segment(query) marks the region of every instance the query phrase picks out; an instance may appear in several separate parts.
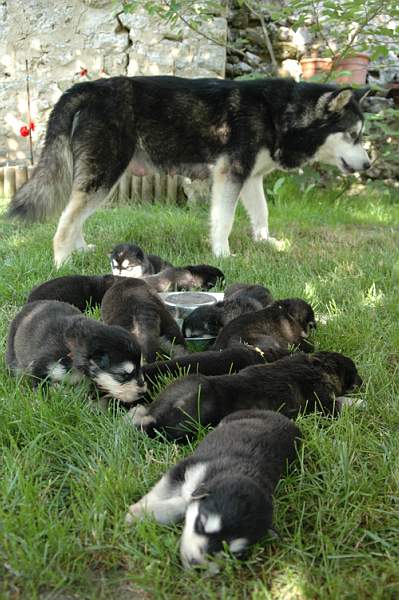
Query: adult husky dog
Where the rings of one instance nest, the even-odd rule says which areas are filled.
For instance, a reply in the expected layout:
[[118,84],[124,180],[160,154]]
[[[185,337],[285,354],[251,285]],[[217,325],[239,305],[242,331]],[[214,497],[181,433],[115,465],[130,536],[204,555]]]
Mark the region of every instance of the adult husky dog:
[[182,173],[197,177],[212,175],[211,238],[213,252],[217,256],[228,256],[230,252],[228,240],[239,196],[250,217],[254,239],[275,242],[269,235],[267,206],[262,183],[263,176],[275,169],[295,168],[317,161],[337,166],[343,172],[354,172],[370,167],[369,158],[361,143],[363,121],[356,91],[312,83],[297,83],[289,79],[262,79],[247,81],[233,81],[213,79],[187,79],[167,76],[143,77],[117,77],[76,84],[62,95],[51,113],[41,159],[31,179],[17,192],[10,205],[9,215],[34,221],[48,216],[68,202],[60,219],[54,239],[54,255],[56,266],[61,265],[73,251],[87,248],[82,232],[84,222],[108,196],[128,166],[137,176],[159,169],[171,173]]

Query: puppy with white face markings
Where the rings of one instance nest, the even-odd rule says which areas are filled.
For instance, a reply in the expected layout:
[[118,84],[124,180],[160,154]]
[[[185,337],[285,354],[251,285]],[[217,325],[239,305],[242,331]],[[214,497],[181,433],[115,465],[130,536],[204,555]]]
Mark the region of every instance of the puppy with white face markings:
[[109,256],[111,265],[112,272],[114,276],[122,276],[135,278],[139,278],[156,274],[168,267],[173,266],[169,262],[156,255],[149,254],[145,254],[141,248],[134,244],[119,244],[113,248]]
[[234,555],[240,555],[251,545],[261,540],[272,527],[274,489],[287,466],[296,457],[296,448],[301,436],[299,428],[291,421],[279,413],[261,410],[237,411],[223,419],[218,427],[207,435],[191,456],[184,459],[168,471],[147,495],[130,507],[126,517],[126,523],[130,524],[148,515],[163,525],[185,520],[180,546],[181,561],[186,568],[208,563],[208,556],[217,554],[226,546]]
[[66,303],[52,300],[43,300],[27,303],[11,322],[7,341],[6,362],[11,371],[32,376],[34,385],[46,379],[52,382],[67,381],[73,384],[87,377],[100,389],[112,397],[127,403],[136,402],[145,392],[146,388],[141,369],[141,353],[137,341],[121,327],[109,326],[84,316],[77,308]]

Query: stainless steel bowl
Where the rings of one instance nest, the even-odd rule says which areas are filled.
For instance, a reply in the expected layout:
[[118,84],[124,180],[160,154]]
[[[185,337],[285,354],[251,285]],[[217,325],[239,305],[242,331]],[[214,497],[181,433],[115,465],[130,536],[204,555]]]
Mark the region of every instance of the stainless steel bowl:
[[[225,293],[217,292],[173,292],[169,293],[163,293],[159,294],[161,298],[165,303],[181,329],[185,317],[189,315],[192,311],[201,306],[209,306],[223,300]],[[185,338],[191,349],[197,351],[203,350],[212,345],[216,338],[212,337],[199,337],[195,338]]]

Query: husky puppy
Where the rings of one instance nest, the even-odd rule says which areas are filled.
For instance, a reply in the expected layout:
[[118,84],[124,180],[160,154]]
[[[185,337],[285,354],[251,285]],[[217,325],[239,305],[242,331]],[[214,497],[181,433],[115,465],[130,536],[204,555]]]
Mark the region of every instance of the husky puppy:
[[144,359],[148,362],[154,362],[157,352],[164,348],[170,353],[171,349],[176,354],[186,353],[186,344],[177,324],[164,304],[156,294],[142,279],[128,278],[122,278],[122,280],[115,284],[105,293],[101,306],[101,313],[103,321],[109,325],[118,325],[130,331],[139,342]]
[[319,352],[314,354],[296,353],[272,363],[247,367],[236,374],[215,376],[191,375],[173,382],[163,390],[156,400],[149,406],[139,406],[132,409],[130,416],[134,426],[143,429],[150,437],[157,430],[162,430],[169,440],[182,440],[195,434],[197,422],[204,426],[216,426],[223,417],[238,410],[261,409],[280,411],[288,417],[295,417],[301,411],[312,411],[320,409],[326,414],[335,415],[343,403],[335,400],[362,383],[352,359],[341,354],[332,352]]
[[265,308],[255,312],[243,314],[229,322],[219,333],[212,350],[227,348],[231,343],[244,342],[255,346],[262,341],[264,347],[268,342],[271,348],[286,348],[290,345],[297,345],[301,351],[310,351],[314,348],[308,340],[309,330],[316,327],[315,316],[312,307],[301,299],[294,298],[277,301]]
[[83,316],[78,309],[67,303],[51,300],[43,300],[26,304],[11,323],[7,341],[6,364],[12,372],[32,375],[35,385],[47,378],[54,383],[68,378],[71,383],[75,383],[86,376],[100,389],[106,392],[111,396],[126,403],[135,402],[145,391],[145,385],[140,366],[141,355],[139,346],[133,337],[122,328],[107,326],[95,320]]
[[198,289],[207,291],[213,287],[218,283],[224,282],[224,273],[219,269],[210,265],[202,265],[190,265],[182,267],[169,267],[157,274],[151,276],[147,276],[142,279],[153,289],[158,292],[165,292],[173,290],[179,291],[192,290]]
[[269,290],[263,286],[259,285],[250,285],[237,283],[226,288],[223,301],[219,302],[212,306],[199,307],[186,317],[183,322],[182,329],[185,337],[200,337],[209,338],[216,337],[222,327],[232,320],[241,315],[259,310],[268,306],[273,302],[273,298]]
[[26,302],[33,302],[39,300],[57,300],[62,302],[66,302],[76,307],[83,312],[89,307],[101,304],[104,293],[119,279],[110,274],[99,276],[69,275],[53,279],[36,286],[30,293]]
[[230,255],[229,239],[237,203],[240,197],[250,218],[254,240],[278,243],[269,235],[267,206],[263,186],[263,177],[275,169],[295,169],[317,161],[336,166],[345,174],[370,168],[370,160],[361,142],[363,119],[360,104],[364,92],[317,83],[296,82],[287,78],[271,78],[251,80],[189,79],[166,76],[117,77],[76,84],[61,96],[50,115],[43,152],[31,179],[19,189],[11,202],[8,214],[29,221],[41,220],[66,207],[60,219],[54,241],[54,257],[57,267],[66,261],[73,251],[87,248],[82,229],[84,222],[109,196],[127,169],[139,176],[159,171],[190,176],[196,178],[211,175],[213,181],[211,197],[211,237],[213,253],[217,256]]
[[288,355],[288,351],[282,350],[273,350],[267,349],[263,352],[261,348],[257,348],[244,344],[238,344],[221,351],[209,351],[197,352],[169,360],[165,361],[159,361],[144,365],[142,369],[145,381],[149,390],[155,387],[158,377],[162,377],[162,375],[171,375],[177,377],[181,376],[184,371],[187,374],[220,375],[238,372],[248,366],[268,362],[273,362],[283,357]]
[[155,274],[172,265],[157,255],[145,254],[139,246],[125,243],[115,246],[109,255],[111,264],[112,275],[138,278]]
[[294,460],[301,435],[299,428],[291,421],[282,415],[271,411],[252,410],[235,412],[221,421],[220,425],[206,436],[193,453],[172,467],[142,499],[130,506],[125,520],[129,524],[148,515],[161,524],[167,524],[185,520],[180,546],[181,561],[186,568],[207,562],[207,555],[213,555],[221,551],[225,542],[233,554],[240,555],[251,545],[259,541],[273,528],[273,493],[280,478],[284,475],[288,464]]

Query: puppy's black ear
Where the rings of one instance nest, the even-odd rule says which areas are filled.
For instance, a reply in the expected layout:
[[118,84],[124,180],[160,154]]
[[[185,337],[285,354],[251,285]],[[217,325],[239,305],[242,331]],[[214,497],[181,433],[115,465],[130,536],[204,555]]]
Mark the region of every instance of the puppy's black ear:
[[363,102],[366,99],[371,92],[372,91],[370,87],[366,86],[366,87],[359,88],[354,90],[353,92],[356,100],[361,107]]
[[194,500],[200,500],[206,497],[210,494],[205,487],[206,486],[200,485],[199,487],[195,489],[193,493],[191,495],[191,499]]
[[98,368],[102,370],[106,370],[109,368],[110,364],[110,359],[108,354],[104,352],[97,352],[95,353],[88,358],[95,363]]
[[307,356],[307,360],[312,364],[316,366],[321,366],[323,363],[323,361],[318,357],[313,354],[308,354]]

